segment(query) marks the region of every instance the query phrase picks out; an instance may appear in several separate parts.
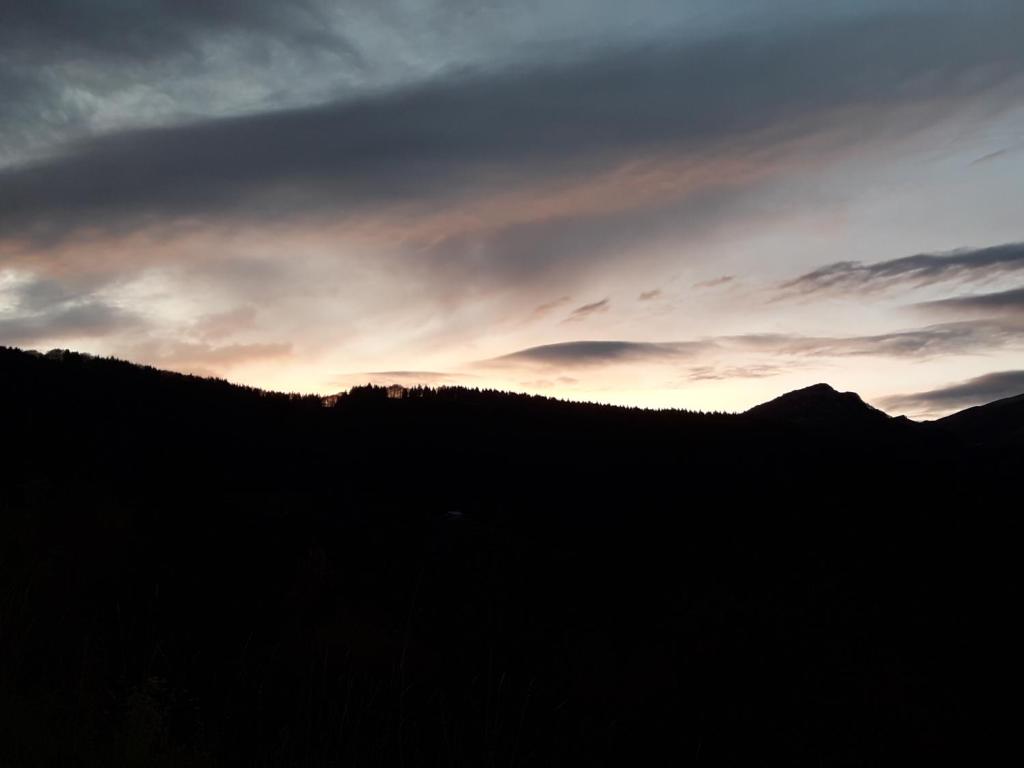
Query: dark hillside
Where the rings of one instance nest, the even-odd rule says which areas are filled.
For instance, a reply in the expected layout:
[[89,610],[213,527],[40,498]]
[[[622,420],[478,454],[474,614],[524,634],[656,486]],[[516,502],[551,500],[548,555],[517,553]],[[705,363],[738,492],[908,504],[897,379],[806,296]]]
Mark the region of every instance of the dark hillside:
[[975,662],[1001,578],[999,548],[1014,532],[1000,499],[1015,478],[955,430],[891,419],[839,393],[804,390],[798,401],[743,415],[642,411],[462,389],[412,390],[395,400],[382,388],[363,388],[329,401],[276,394],[70,353],[39,355],[0,348],[0,419],[9,456],[0,473],[0,765],[451,765],[658,764],[708,764],[875,765],[946,761],[963,742],[974,707]]

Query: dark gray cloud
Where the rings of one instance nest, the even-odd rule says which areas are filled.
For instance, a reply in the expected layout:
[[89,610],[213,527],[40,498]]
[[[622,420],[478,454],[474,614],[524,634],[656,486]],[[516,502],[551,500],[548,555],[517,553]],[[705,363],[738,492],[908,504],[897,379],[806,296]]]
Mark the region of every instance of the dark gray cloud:
[[141,328],[144,324],[138,315],[112,305],[93,294],[89,281],[78,283],[44,279],[32,279],[14,285],[0,291],[0,300],[8,307],[0,312],[0,343],[14,345],[29,345],[48,340],[84,337],[101,337]]
[[[322,86],[322,80],[343,81],[357,79],[366,66],[339,20],[337,4],[324,0],[6,0],[0,4],[0,163],[7,164],[27,156],[48,154],[62,142],[116,126],[147,125],[191,115],[215,115],[298,103],[295,94]],[[289,71],[304,73],[300,80]]]
[[[945,100],[949,105],[1024,72],[1024,56],[1016,32],[1024,14],[1019,5],[996,3],[988,13],[937,12],[844,18],[815,28],[742,34],[688,45],[623,50],[574,62],[481,76],[452,77],[414,88],[317,107],[107,135],[70,146],[61,157],[0,173],[0,233],[60,236],[72,229],[135,226],[155,218],[234,214],[259,217],[351,208],[379,201],[437,200],[442,195],[471,194],[485,177],[491,186],[520,178],[608,164],[624,157],[682,148],[707,149],[725,143],[740,154],[822,128],[821,117],[832,110],[856,105],[880,109]],[[189,18],[249,13],[249,4],[227,3],[212,12],[187,2]],[[277,18],[269,2],[252,17]],[[18,13],[29,21],[38,15],[18,5]],[[852,130],[842,141],[857,141],[864,133]]]
[[581,321],[592,315],[606,312],[610,307],[610,299],[607,297],[601,300],[583,305],[573,309],[563,322],[574,322]]
[[997,314],[1019,314],[1024,313],[1024,287],[1005,291],[973,295],[955,297],[947,299],[917,304],[917,307],[930,311],[955,314],[978,312]]
[[644,291],[639,294],[638,299],[640,301],[649,301],[659,297],[662,295],[662,291],[659,289],[651,289],[653,290]]
[[947,412],[990,402],[1008,397],[1024,394],[1024,371],[1014,370],[986,374],[960,383],[927,391],[910,394],[896,395],[884,399],[880,402],[885,410],[898,413],[906,412],[930,415]]
[[822,267],[782,284],[781,289],[784,293],[807,294],[826,291],[858,291],[878,289],[900,284],[925,285],[942,281],[978,279],[1024,269],[1024,243],[1010,243],[986,248],[957,250],[948,253],[920,254],[869,264],[853,261],[837,262]]
[[325,32],[324,11],[329,4],[313,0],[4,0],[0,14],[0,44],[8,49],[36,51],[38,56],[77,55],[102,56],[121,61],[157,58],[194,48],[198,38],[221,33],[261,33],[303,44],[339,44],[338,38]]
[[8,317],[0,317],[0,344],[15,346],[33,345],[37,342],[73,338],[108,336],[141,327],[141,321],[136,315],[98,301],[89,301],[75,304],[58,304],[45,311],[29,314],[21,314]]
[[527,348],[486,362],[490,364],[521,363],[533,363],[554,366],[571,366],[643,361],[667,361],[693,355],[710,348],[707,342],[674,342],[660,343],[619,341],[589,340],[558,343]]

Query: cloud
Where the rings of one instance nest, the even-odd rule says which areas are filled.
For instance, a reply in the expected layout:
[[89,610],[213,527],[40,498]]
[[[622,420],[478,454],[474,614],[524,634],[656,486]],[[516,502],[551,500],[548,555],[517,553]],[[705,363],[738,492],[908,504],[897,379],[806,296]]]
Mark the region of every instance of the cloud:
[[920,328],[880,334],[857,336],[821,337],[780,334],[754,334],[726,337],[720,340],[751,350],[798,356],[827,357],[869,356],[919,358],[924,359],[947,355],[968,354],[986,350],[1024,345],[1024,324],[989,320],[937,324]]
[[907,284],[919,286],[945,281],[963,281],[981,279],[1024,269],[1024,243],[1010,243],[1002,245],[975,249],[962,249],[945,253],[921,254],[868,264],[855,261],[836,262],[811,271],[779,286],[784,294],[807,294],[832,291],[841,292],[867,291]]
[[[424,248],[415,248],[415,259],[404,260],[405,268],[440,292],[453,289],[462,296],[466,285],[491,291],[536,286],[546,293],[557,287],[568,293],[581,290],[580,275],[593,276],[608,268],[618,273],[628,253],[629,269],[640,271],[659,249],[649,246],[708,236],[728,220],[736,205],[747,196],[769,191],[772,182],[767,178],[754,178],[766,169],[748,169],[752,176],[732,163],[705,157],[694,162],[707,165],[698,169],[683,162],[679,168],[664,160],[648,171],[643,164],[598,178],[577,180],[555,189],[533,189],[497,212],[491,208],[473,217],[469,231],[458,231],[463,222],[445,222]],[[651,194],[651,189],[660,194],[671,187],[679,197],[667,201]],[[418,229],[409,219],[400,226]]]
[[1010,150],[1005,148],[991,152],[976,159],[971,162],[970,166],[976,166],[991,162],[1008,154]]
[[[796,138],[830,133],[839,145],[863,141],[863,131],[826,116],[855,107],[883,111],[918,104],[949,112],[962,98],[981,98],[988,88],[1024,74],[1024,55],[1014,32],[1022,12],[1012,4],[997,4],[989,14],[939,12],[848,16],[813,27],[736,32],[710,40],[616,49],[570,61],[550,61],[498,72],[475,72],[322,105],[115,133],[74,143],[58,156],[0,173],[0,236],[62,237],[73,231],[137,227],[155,220],[230,217],[249,218],[347,212],[382,203],[434,206],[534,179],[586,173],[637,158],[689,152],[696,156],[727,147],[733,157],[772,147],[781,153]],[[275,23],[274,3],[252,15]],[[920,127],[932,124],[935,114],[920,115]]]
[[[805,203],[817,214],[836,199],[862,195],[880,156],[903,163],[942,131],[1010,116],[1024,71],[1019,2],[985,2],[968,10],[952,0],[835,2],[810,14],[811,0],[782,0],[767,10],[755,0],[737,0],[723,13],[712,0],[640,0],[642,11],[607,0],[561,0],[516,6],[460,0],[322,2],[318,0],[180,2],[16,0],[5,5],[0,38],[0,266],[51,278],[25,290],[1,326],[10,334],[64,333],[78,311],[84,333],[105,334],[96,351],[132,350],[169,365],[232,366],[285,354],[281,338],[302,339],[302,369],[397,368],[440,365],[463,349],[476,359],[522,348],[524,367],[546,365],[541,330],[568,316],[579,321],[615,304],[616,337],[668,339],[746,329],[781,328],[814,333],[815,312],[765,317],[733,295],[733,275],[784,274],[786,238],[807,244]],[[783,358],[879,354],[920,358],[1014,345],[1014,330],[1000,327],[938,327],[852,338],[779,336],[765,354]],[[715,363],[705,375],[753,373],[765,359],[707,360],[698,351],[717,345],[758,352],[757,344],[710,337],[706,342],[611,342],[605,349],[552,345],[551,366],[642,360],[673,364]],[[708,291],[692,308],[665,301],[669,277]],[[555,381],[558,371],[508,371],[509,380]],[[715,15],[715,25],[666,24],[685,16]],[[39,134],[39,152],[7,151]],[[969,192],[985,208],[984,173]],[[916,223],[892,236],[910,238]]]
[[580,306],[575,309],[565,318],[564,322],[574,322],[581,321],[594,314],[603,313],[607,311],[610,307],[610,299],[606,297],[602,300]]
[[499,365],[521,363],[531,363],[549,366],[580,366],[642,361],[669,361],[690,356],[708,348],[708,344],[704,342],[672,342],[662,343],[594,340],[556,343],[528,348],[484,362]]
[[323,17],[324,3],[313,0],[210,0],[206,2],[184,1],[154,4],[132,0],[77,0],[71,3],[60,0],[4,0],[4,24],[0,36],[6,46],[63,52],[104,56],[117,61],[144,60],[190,49],[196,38],[223,32],[254,32],[306,44],[335,45],[340,41],[324,32]]
[[689,380],[694,381],[739,379],[763,378],[775,376],[786,372],[791,369],[785,366],[767,364],[758,365],[724,366],[698,366],[690,369]]
[[533,310],[532,315],[535,318],[539,318],[547,315],[553,310],[569,302],[571,298],[568,296],[563,296],[553,300],[542,304],[538,306]]
[[143,324],[137,315],[98,301],[87,301],[70,303],[59,303],[43,311],[9,317],[0,317],[0,344],[16,346],[30,345],[45,341],[54,341],[64,339],[101,337],[139,328]]
[[1024,314],[1024,287],[1009,290],[998,292],[955,297],[941,300],[920,303],[914,306],[922,309],[943,313],[958,314],[968,312],[978,312],[1002,314]]
[[95,338],[140,330],[145,324],[139,315],[111,303],[93,294],[88,283],[76,284],[46,279],[30,278],[11,281],[9,277],[6,286],[0,289],[0,344],[27,345],[73,338]]
[[712,279],[695,283],[693,284],[693,288],[712,288],[731,283],[736,277],[732,275],[724,275],[719,277]]
[[[804,336],[796,334],[753,334],[710,337],[698,340],[663,342],[645,342],[614,340],[585,340],[555,343],[528,348],[482,362],[485,366],[527,363],[555,366],[594,365],[630,362],[670,362],[703,354],[738,352],[795,358],[816,357],[849,357],[870,356],[924,359],[948,355],[969,354],[1000,348],[1024,346],[1024,324],[983,320],[940,324],[889,333],[858,336]],[[742,377],[751,378],[779,373],[784,362],[720,367],[708,364],[691,368],[694,379]]]
[[4,0],[0,14],[0,70],[0,165],[51,154],[62,141],[86,137],[113,127],[150,125],[187,116],[214,115],[243,111],[275,101],[278,107],[301,100],[330,82],[337,84],[357,80],[366,63],[350,35],[365,14],[349,7],[347,24],[340,23],[341,10],[326,0],[226,0],[163,2],[140,0]]
[[942,414],[1024,393],[1024,370],[1012,370],[986,374],[963,382],[931,390],[911,394],[895,395],[882,399],[881,404],[889,412],[908,413],[929,416]]
[[192,330],[198,337],[204,340],[215,340],[230,336],[240,331],[250,330],[254,328],[257,314],[256,308],[251,306],[243,306],[222,312],[208,314],[201,317],[195,321]]

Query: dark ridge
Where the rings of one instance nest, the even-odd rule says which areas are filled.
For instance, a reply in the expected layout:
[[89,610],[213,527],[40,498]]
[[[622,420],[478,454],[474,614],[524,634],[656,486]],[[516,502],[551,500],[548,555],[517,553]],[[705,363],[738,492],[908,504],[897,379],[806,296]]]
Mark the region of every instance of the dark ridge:
[[933,423],[975,446],[981,446],[997,451],[1002,460],[1014,461],[1024,469],[1024,393],[984,405],[972,407],[938,420]]
[[[855,397],[818,385],[763,405],[769,415],[645,411],[457,388],[403,390],[363,387],[331,400],[267,392],[64,351],[40,356],[0,347],[0,423],[8,456],[0,465],[0,766],[628,765],[694,762],[703,765],[938,765],[977,747],[966,726],[977,718],[985,662],[1006,670],[1015,658],[995,644],[992,618],[1014,605],[1015,511],[1001,500],[1019,486],[1020,467],[1000,460],[1002,446],[946,426],[885,419]],[[1024,423],[1014,402],[966,412],[960,421],[1003,423]],[[807,429],[808,413],[831,426]]]
[[770,419],[810,426],[827,426],[869,424],[879,424],[892,420],[888,415],[864,402],[856,392],[838,392],[828,384],[820,383],[805,388],[787,393],[773,400],[749,409],[745,415],[760,419]]

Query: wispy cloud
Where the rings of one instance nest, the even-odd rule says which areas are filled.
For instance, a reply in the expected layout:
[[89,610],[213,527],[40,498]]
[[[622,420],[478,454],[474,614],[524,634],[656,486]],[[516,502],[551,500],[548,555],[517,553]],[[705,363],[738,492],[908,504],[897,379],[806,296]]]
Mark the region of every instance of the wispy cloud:
[[732,282],[736,277],[732,275],[724,275],[719,277],[699,282],[693,284],[693,288],[712,288],[721,286]]
[[570,301],[570,296],[563,296],[556,299],[544,303],[538,306],[533,310],[532,315],[533,318],[538,318],[546,316],[553,310],[558,308],[564,305]]
[[484,362],[488,364],[533,363],[552,366],[596,365],[637,361],[664,361],[688,357],[707,349],[709,345],[705,342],[672,342],[662,343],[594,340],[557,343],[528,348]]
[[639,294],[638,299],[640,301],[649,301],[657,298],[662,295],[662,291],[659,289],[651,289],[653,290],[644,291]]
[[976,249],[963,249],[939,254],[920,254],[868,264],[855,261],[836,262],[819,268],[784,283],[779,287],[784,294],[808,294],[822,292],[846,292],[875,290],[900,285],[922,286],[943,281],[968,281],[1016,271],[1024,269],[1024,243],[1010,243],[1002,245]]
[[[587,340],[563,342],[531,347],[482,362],[491,365],[533,363],[556,366],[591,365],[631,362],[666,362],[724,352],[760,354],[782,359],[874,356],[923,360],[947,355],[972,354],[1003,348],[1024,347],[1024,323],[980,320],[940,324],[889,333],[857,336],[805,336],[797,334],[753,334],[711,337],[689,341],[647,342],[616,340]],[[787,362],[720,366],[704,363],[690,369],[694,379],[742,377],[752,378],[778,374]]]
[[1024,370],[1012,370],[986,374],[966,381],[931,390],[909,394],[895,395],[882,399],[881,404],[888,412],[905,413],[922,416],[934,416],[1008,397],[1024,394]]
[[946,355],[969,354],[987,350],[1021,346],[1024,342],[1024,323],[979,320],[939,324],[919,328],[880,334],[857,336],[820,337],[783,334],[757,334],[734,336],[721,339],[738,346],[776,354],[822,357],[876,356],[927,359]]
[[1009,150],[1005,148],[986,154],[974,160],[969,164],[972,166],[977,166],[991,162],[1008,154]]
[[606,297],[602,300],[580,306],[575,309],[565,318],[564,322],[577,322],[585,319],[592,315],[606,312],[610,307],[610,299]]
[[785,366],[769,364],[758,364],[760,365],[722,366],[698,366],[690,369],[688,377],[690,381],[700,381],[763,378],[779,375],[791,369]]
[[920,303],[914,306],[925,310],[951,314],[960,314],[968,312],[980,312],[998,314],[1019,314],[1024,313],[1024,287],[998,292],[961,296],[940,300]]

